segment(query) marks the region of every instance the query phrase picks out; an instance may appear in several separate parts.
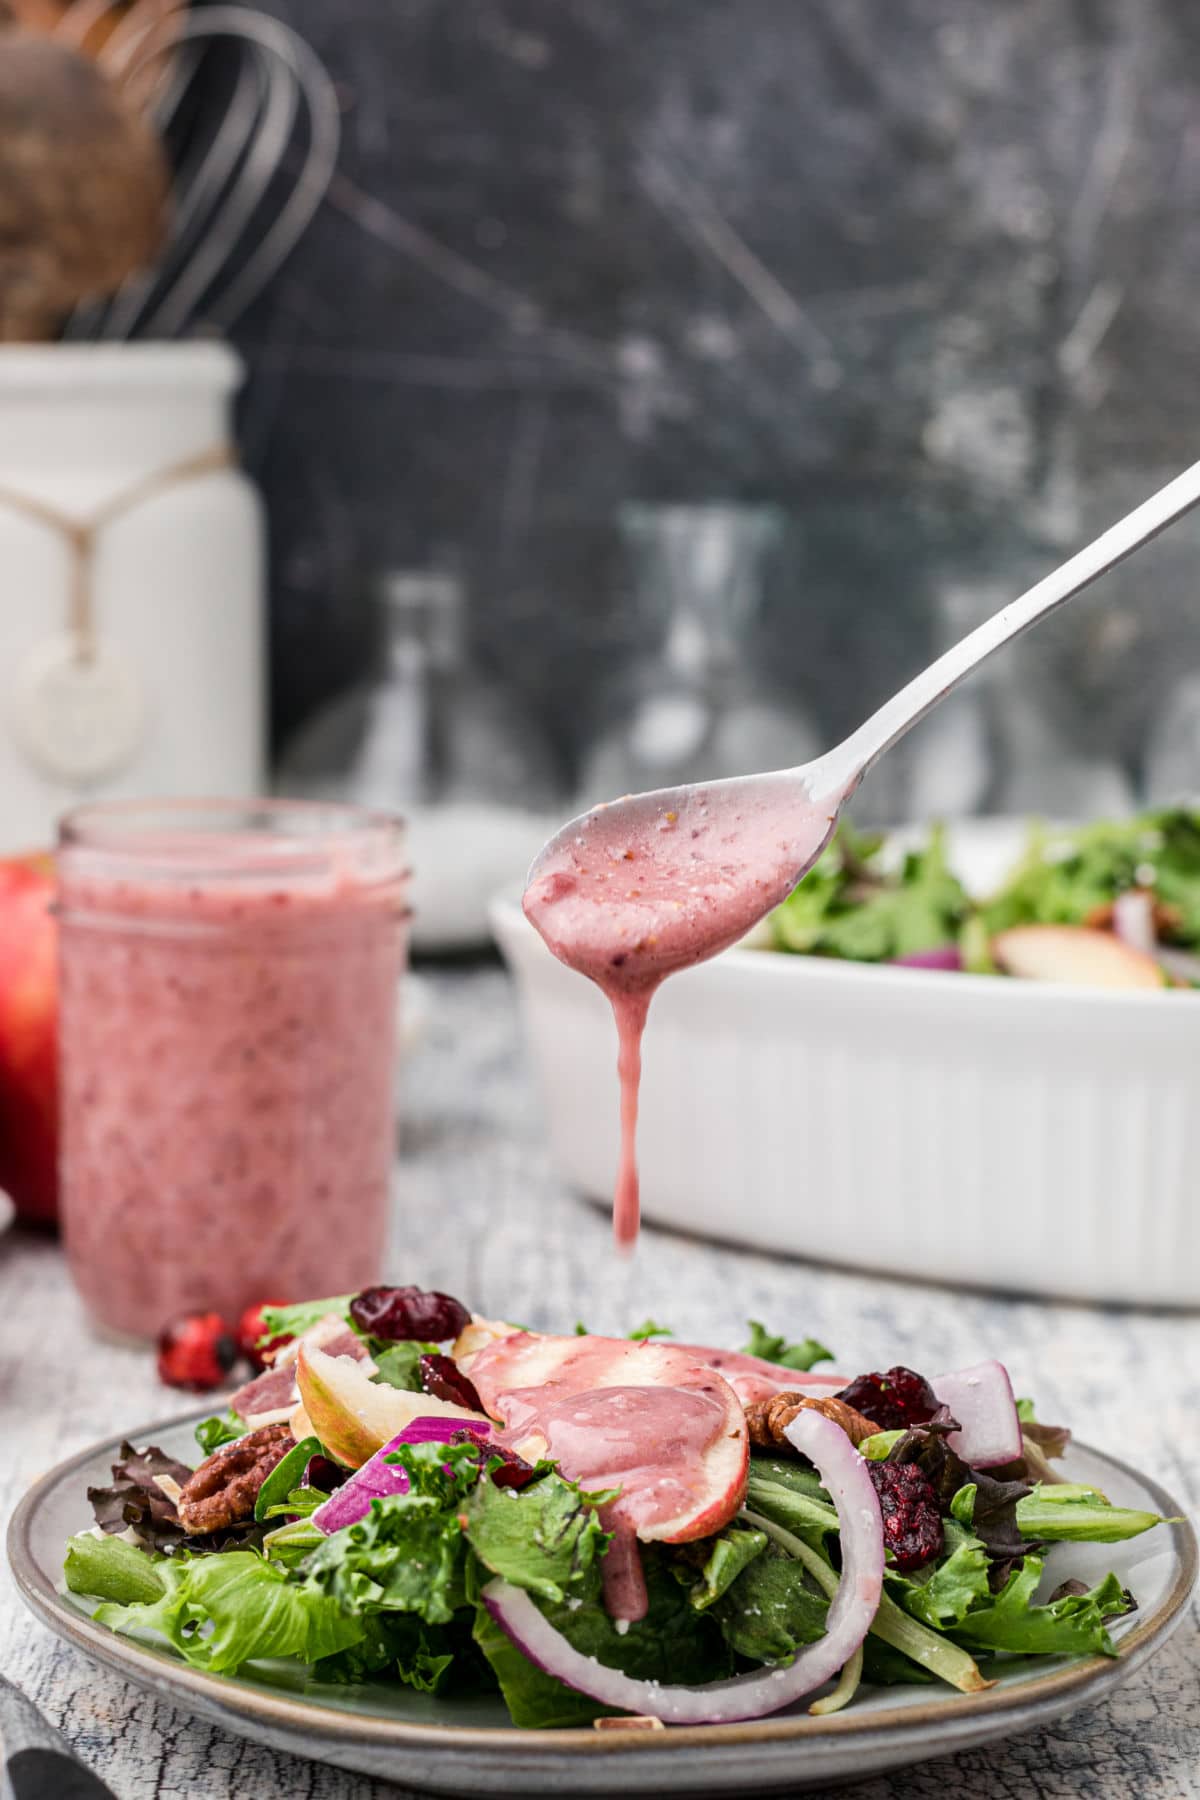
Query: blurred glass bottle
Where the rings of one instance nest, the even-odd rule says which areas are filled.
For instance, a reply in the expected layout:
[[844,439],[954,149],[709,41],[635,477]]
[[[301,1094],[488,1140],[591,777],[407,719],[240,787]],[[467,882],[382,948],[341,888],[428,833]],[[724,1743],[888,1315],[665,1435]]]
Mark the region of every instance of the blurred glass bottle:
[[[1082,749],[1076,698],[1062,683],[1062,668],[1048,656],[1044,637],[1027,639],[1001,654],[914,731],[907,759],[904,814],[894,813],[892,823],[986,812],[1003,816],[1035,814],[1066,823],[1123,814],[1132,809],[1134,795],[1128,775],[1114,759],[1089,755]],[[1019,586],[1020,575],[1006,582],[947,582],[939,598],[939,649],[947,648],[998,610]]]
[[817,752],[818,736],[798,706],[771,692],[771,683],[750,667],[748,642],[762,605],[767,557],[780,536],[780,517],[773,508],[729,503],[662,505],[634,503],[621,508],[619,523],[630,561],[638,610],[656,638],[656,647],[631,673],[610,684],[601,700],[602,734],[584,758],[581,798],[584,804],[666,785],[796,765]]
[[539,731],[500,688],[473,667],[465,646],[463,589],[459,577],[441,570],[389,571],[378,584],[377,601],[383,614],[381,666],[370,678],[323,707],[289,744],[280,766],[281,791],[305,797],[330,798],[401,811],[407,822],[412,868],[413,948],[436,952],[488,943],[487,902],[498,889],[522,878],[533,855],[560,819],[562,807],[552,756]]

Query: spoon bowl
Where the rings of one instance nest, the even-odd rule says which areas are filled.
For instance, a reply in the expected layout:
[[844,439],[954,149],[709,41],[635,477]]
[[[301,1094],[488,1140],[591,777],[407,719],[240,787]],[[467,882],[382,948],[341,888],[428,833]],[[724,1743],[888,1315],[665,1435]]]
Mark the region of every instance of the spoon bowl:
[[844,796],[821,794],[822,764],[814,763],[797,769],[660,789],[599,806],[570,821],[545,845],[529,871],[524,910],[556,955],[611,990],[653,989],[663,978],[731,945],[784,898],[818,858],[833,833]]

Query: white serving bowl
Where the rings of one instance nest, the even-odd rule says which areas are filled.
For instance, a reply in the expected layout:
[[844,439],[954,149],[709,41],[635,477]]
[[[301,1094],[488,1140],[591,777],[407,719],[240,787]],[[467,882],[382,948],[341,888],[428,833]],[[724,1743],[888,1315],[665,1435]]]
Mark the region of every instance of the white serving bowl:
[[[653,1002],[645,1040],[640,1143],[643,1215],[670,1227],[805,1257],[949,1282],[1090,1299],[1190,1306],[1200,1302],[1200,992],[1117,991],[855,964],[736,948],[667,982]],[[515,977],[545,1104],[553,1157],[563,1179],[597,1200],[611,1196],[618,1146],[615,1030],[607,1002],[594,986],[559,964],[525,920],[515,897],[504,896],[490,910],[495,933]],[[957,862],[995,858],[996,833],[958,834]]]

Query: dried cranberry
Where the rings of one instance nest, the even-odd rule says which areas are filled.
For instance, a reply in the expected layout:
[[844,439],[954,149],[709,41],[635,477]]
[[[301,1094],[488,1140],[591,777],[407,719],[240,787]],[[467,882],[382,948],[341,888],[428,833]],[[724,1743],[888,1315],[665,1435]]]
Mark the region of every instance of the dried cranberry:
[[885,1549],[892,1551],[894,1567],[901,1573],[907,1573],[924,1565],[939,1555],[944,1547],[944,1530],[932,1487],[916,1464],[867,1461],[866,1467],[880,1501]]
[[461,1373],[451,1358],[439,1353],[421,1354],[418,1366],[421,1385],[424,1392],[439,1399],[472,1411],[483,1411],[478,1393],[468,1378]]
[[216,1312],[200,1313],[185,1314],[168,1325],[160,1333],[157,1348],[157,1367],[160,1380],[169,1385],[196,1392],[208,1391],[224,1384],[237,1359],[237,1342],[226,1321]]
[[903,1429],[929,1421],[938,1409],[939,1402],[928,1382],[919,1374],[902,1366],[896,1366],[884,1373],[875,1372],[861,1375],[835,1396],[862,1414],[881,1430]]
[[469,1443],[478,1446],[487,1462],[500,1459],[499,1465],[492,1470],[492,1481],[497,1487],[524,1488],[536,1477],[537,1470],[509,1448],[498,1443],[492,1442],[479,1446],[475,1433],[465,1430],[455,1434],[452,1443]]
[[320,1453],[310,1458],[305,1468],[302,1485],[327,1493],[331,1493],[341,1486],[347,1478],[348,1471]]
[[286,1303],[276,1300],[264,1300],[249,1307],[242,1313],[237,1330],[237,1341],[240,1352],[258,1372],[264,1370],[273,1358],[274,1352],[292,1340],[292,1334],[284,1333],[267,1338],[262,1315],[266,1309],[281,1306]]
[[412,1287],[375,1286],[365,1289],[350,1304],[351,1316],[361,1332],[369,1336],[388,1341],[420,1340],[442,1342],[456,1337],[469,1321],[470,1315],[458,1300],[445,1294]]

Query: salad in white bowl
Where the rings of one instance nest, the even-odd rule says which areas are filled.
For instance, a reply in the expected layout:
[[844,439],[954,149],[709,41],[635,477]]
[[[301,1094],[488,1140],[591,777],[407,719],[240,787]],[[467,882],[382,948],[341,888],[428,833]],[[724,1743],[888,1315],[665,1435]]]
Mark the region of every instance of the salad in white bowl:
[[752,935],[754,948],[948,972],[1004,975],[1112,988],[1190,987],[1200,984],[1200,812],[1178,807],[1078,828],[1028,827],[1025,844],[997,883],[968,888],[954,868],[943,827],[935,826],[897,856],[885,836],[861,834],[844,824],[809,874]]

